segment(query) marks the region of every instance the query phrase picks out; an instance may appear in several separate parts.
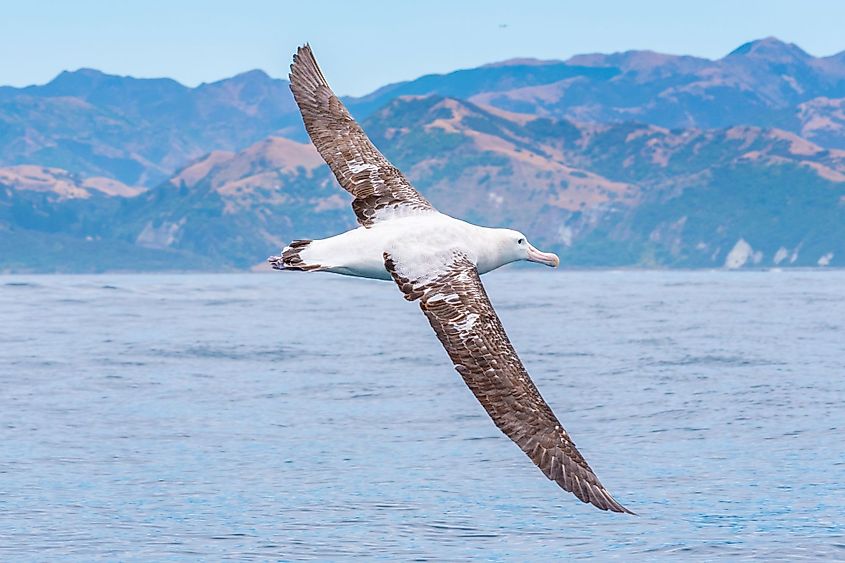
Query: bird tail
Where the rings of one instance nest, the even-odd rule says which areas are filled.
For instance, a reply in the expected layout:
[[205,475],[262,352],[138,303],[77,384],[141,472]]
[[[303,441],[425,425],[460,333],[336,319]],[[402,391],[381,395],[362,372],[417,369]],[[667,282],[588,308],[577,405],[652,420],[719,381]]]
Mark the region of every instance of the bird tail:
[[287,270],[310,271],[317,270],[323,267],[319,264],[309,264],[304,261],[301,253],[314,241],[310,240],[295,240],[283,249],[281,255],[268,257],[268,261],[275,270]]

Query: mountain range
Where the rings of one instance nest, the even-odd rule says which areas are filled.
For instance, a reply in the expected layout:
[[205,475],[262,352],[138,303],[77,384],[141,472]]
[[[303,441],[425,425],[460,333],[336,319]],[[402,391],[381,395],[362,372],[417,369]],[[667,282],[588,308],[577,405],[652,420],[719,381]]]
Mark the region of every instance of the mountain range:
[[[513,60],[385,86],[364,97],[343,99],[376,144],[441,211],[484,224],[518,227],[539,244],[558,252],[565,266],[721,267],[832,266],[845,264],[845,53],[819,59],[790,44],[769,38],[745,44],[718,61],[635,50],[627,53],[579,55],[566,61]],[[231,270],[253,267],[294,237],[320,237],[355,226],[348,199],[308,141],[286,81],[255,71],[191,89],[170,79],[135,79],[84,69],[63,73],[45,85],[22,88],[0,87],[0,271],[73,271],[191,269]]]

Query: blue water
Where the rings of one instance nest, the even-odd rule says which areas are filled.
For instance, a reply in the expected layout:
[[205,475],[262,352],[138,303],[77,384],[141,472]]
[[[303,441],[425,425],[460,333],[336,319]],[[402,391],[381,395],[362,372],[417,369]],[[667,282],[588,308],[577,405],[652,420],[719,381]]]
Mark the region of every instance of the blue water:
[[314,274],[30,276],[0,276],[0,560],[261,560],[375,558],[458,560],[473,558],[546,561],[567,557],[638,559],[845,558],[845,272],[556,272],[540,269],[497,272],[485,277],[490,296],[533,378],[605,485],[639,517],[605,513],[581,503],[549,481],[493,425],[457,375],[416,305],[404,302],[394,284]]

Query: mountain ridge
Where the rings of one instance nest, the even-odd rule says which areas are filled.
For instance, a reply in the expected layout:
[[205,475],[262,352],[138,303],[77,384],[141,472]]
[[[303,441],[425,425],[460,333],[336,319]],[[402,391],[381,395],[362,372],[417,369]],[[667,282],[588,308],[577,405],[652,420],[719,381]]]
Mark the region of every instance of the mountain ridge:
[[[690,267],[793,266],[842,265],[845,252],[845,151],[825,149],[786,131],[739,126],[717,130],[670,130],[646,124],[585,124],[492,111],[471,102],[438,96],[408,96],[396,99],[362,122],[372,139],[434,205],[443,212],[483,224],[520,227],[539,244],[559,252],[564,266],[633,266]],[[214,151],[178,171],[168,181],[132,197],[96,197],[69,199],[54,193],[51,207],[42,199],[30,197],[32,212],[21,213],[22,201],[17,202],[18,214],[42,219],[14,227],[50,231],[52,217],[73,217],[62,231],[98,241],[113,240],[145,249],[152,259],[171,259],[171,268],[210,267],[223,270],[250,268],[294,237],[324,237],[355,226],[348,195],[341,190],[312,145],[283,138],[267,138],[239,152]]]
[[[559,252],[565,266],[731,267],[838,266],[845,263],[845,94],[845,53],[816,58],[793,45],[769,38],[745,44],[717,60],[640,51],[578,55],[564,62],[517,59],[386,86],[360,98],[344,99],[375,143],[441,211],[483,224],[518,227],[539,243]],[[0,271],[94,271],[104,269],[243,269],[252,267],[293,237],[323,237],[356,225],[344,193],[307,139],[286,82],[256,70],[191,88],[167,79],[122,79],[91,69],[61,74],[47,85],[0,91]]]
[[[576,55],[564,61],[515,59],[387,85],[364,96],[343,98],[354,115],[362,120],[397,96],[434,94],[465,99],[506,111],[601,123],[637,121],[670,128],[717,128],[741,123],[788,130],[832,148],[845,148],[838,105],[823,100],[845,100],[845,51],[826,57],[813,57],[796,46],[771,37],[746,43],[718,60],[645,51]],[[64,71],[46,84],[20,88],[0,87],[0,165],[33,164],[71,169],[84,174],[108,176],[125,183],[154,186],[185,164],[213,150],[239,150],[271,134],[305,141],[306,137],[286,81],[268,76],[263,70],[250,70],[229,78],[189,87],[169,78],[137,78],[112,75],[84,67],[76,71]]]

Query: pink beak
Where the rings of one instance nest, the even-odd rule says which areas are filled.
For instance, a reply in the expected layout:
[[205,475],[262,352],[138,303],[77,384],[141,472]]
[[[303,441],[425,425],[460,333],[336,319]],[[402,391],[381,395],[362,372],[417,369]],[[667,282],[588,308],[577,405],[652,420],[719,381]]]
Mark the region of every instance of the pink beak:
[[528,244],[528,256],[526,260],[539,263],[552,267],[557,267],[560,262],[558,256],[552,253],[541,252],[530,244]]

